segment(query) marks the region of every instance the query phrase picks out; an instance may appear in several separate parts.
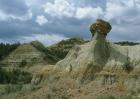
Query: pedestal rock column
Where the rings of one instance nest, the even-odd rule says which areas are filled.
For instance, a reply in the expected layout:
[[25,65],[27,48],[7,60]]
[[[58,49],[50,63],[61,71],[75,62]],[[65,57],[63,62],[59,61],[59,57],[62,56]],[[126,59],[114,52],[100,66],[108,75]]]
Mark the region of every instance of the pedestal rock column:
[[97,23],[95,23],[90,26],[90,30],[92,34],[92,41],[90,41],[94,43],[91,45],[91,46],[94,52],[94,62],[95,62],[99,65],[104,65],[107,60],[109,56],[110,50],[109,52],[110,47],[109,49],[109,44],[106,39],[107,34],[109,33],[112,28],[110,24],[107,22],[103,20],[99,19],[95,22]]
[[86,80],[86,79],[91,80],[93,80],[94,76],[94,75],[96,72],[100,72],[105,65],[110,55],[110,45],[108,41],[107,43],[106,37],[108,33],[109,33],[112,28],[110,24],[107,22],[103,20],[99,19],[95,22],[97,23],[95,23],[90,26],[90,30],[92,34],[91,46],[89,47],[91,47],[89,52],[89,56],[91,55],[93,56],[89,58],[91,58],[85,70],[82,78],[82,82]]

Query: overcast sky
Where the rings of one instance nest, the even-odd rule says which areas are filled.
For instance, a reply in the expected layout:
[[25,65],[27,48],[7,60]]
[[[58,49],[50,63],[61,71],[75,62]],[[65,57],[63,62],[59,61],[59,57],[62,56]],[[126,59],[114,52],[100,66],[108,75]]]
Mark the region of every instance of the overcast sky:
[[127,40],[132,41],[140,41],[140,0],[0,0],[0,42],[7,42],[11,43],[16,42],[28,42],[34,40],[38,40],[42,42],[46,45],[49,45],[59,41],[63,39],[65,39],[73,37],[81,37],[86,39],[90,39],[90,36],[89,27],[97,18],[101,18],[105,20],[110,22],[112,26],[113,27],[111,31],[108,35],[108,39],[112,41],[123,41]]

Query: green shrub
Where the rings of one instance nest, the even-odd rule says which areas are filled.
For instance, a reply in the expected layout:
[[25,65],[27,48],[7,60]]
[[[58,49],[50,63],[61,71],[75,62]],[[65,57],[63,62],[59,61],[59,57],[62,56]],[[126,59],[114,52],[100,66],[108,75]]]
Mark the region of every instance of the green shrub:
[[63,99],[69,99],[69,97],[65,95],[64,95],[60,98]]
[[17,48],[20,44],[18,43],[12,44],[8,44],[0,43],[0,60],[1,60],[8,55]]
[[27,61],[26,60],[22,60],[22,61],[19,66],[19,67],[23,67],[27,65]]
[[130,57],[128,56],[129,54],[128,48],[127,50],[127,57],[126,55],[127,59],[127,60],[123,67],[124,70],[129,73],[133,70],[133,66],[131,62],[130,61]]
[[98,99],[118,99],[113,96],[99,96]]
[[45,51],[46,56],[50,59],[55,63],[63,59],[64,57],[65,59],[65,57],[70,50],[71,49],[76,45],[78,45],[86,43],[87,42],[80,38],[70,38],[72,39],[63,40],[56,44],[51,46],[47,47]]
[[22,89],[22,85],[20,84],[17,85],[9,84],[5,87],[5,93],[8,93],[20,91]]
[[32,75],[30,73],[22,71],[18,69],[14,69],[10,71],[8,71],[4,69],[0,68],[0,83],[3,84],[10,84],[8,83],[15,84],[21,84],[30,83],[31,79],[32,79]]
[[128,95],[130,96],[100,96],[96,99],[133,99],[132,96]]
[[132,96],[120,96],[120,98],[118,99],[133,99]]

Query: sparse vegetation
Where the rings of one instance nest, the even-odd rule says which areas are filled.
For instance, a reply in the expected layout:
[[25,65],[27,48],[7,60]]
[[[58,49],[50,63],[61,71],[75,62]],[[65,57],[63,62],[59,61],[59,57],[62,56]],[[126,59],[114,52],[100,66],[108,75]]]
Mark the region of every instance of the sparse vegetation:
[[60,98],[63,99],[69,99],[69,97],[64,95]]
[[78,38],[70,38],[72,39],[64,40],[63,40],[58,43],[51,46],[47,47],[45,52],[48,58],[52,59],[54,62],[54,63],[58,62],[58,61],[63,59],[67,54],[71,48],[78,44],[78,45],[83,44],[87,41],[82,40],[84,39]]
[[10,44],[8,44],[0,43],[0,60],[1,60],[8,55],[20,45],[20,43]]
[[38,41],[32,41],[31,44],[32,45],[37,49],[42,52],[45,52],[45,46],[41,43]]
[[121,42],[116,42],[114,43],[120,45],[124,46],[129,45],[127,46],[132,46],[140,44],[140,43],[136,42],[123,41]]
[[127,60],[123,67],[125,69],[123,70],[127,70],[125,71],[129,73],[133,70],[133,65],[131,64],[130,59],[128,55],[129,53],[127,48]]
[[97,99],[133,99],[132,96],[101,96]]
[[27,61],[26,60],[22,60],[22,61],[19,66],[19,67],[23,67],[27,65]]
[[21,84],[30,83],[31,79],[32,79],[32,75],[30,73],[22,71],[18,69],[9,70],[9,71],[2,68],[0,68],[0,83],[3,84],[11,84],[9,83],[14,84]]
[[125,63],[123,68],[125,68],[123,69],[127,71],[126,72],[130,73],[133,69],[133,67],[131,63],[129,62],[127,62]]
[[18,84],[14,85],[13,84],[10,84],[6,85],[5,89],[5,93],[7,93],[7,94],[11,92],[16,92],[21,90],[22,88],[22,84]]

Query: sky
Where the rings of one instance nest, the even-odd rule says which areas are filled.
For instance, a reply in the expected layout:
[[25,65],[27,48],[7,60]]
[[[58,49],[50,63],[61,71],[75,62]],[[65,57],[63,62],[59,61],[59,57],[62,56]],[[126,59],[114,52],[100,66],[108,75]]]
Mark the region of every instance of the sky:
[[108,35],[108,39],[111,41],[132,41],[139,42],[140,40],[140,0],[9,0],[0,0],[0,42],[8,43],[12,43],[19,42],[24,43],[32,41],[37,40],[41,42],[47,46],[62,40],[74,37],[80,37],[85,39],[89,39],[91,38],[91,34],[89,30],[89,26],[96,21],[97,18],[103,19],[107,21],[112,25],[112,29],[110,33]]

